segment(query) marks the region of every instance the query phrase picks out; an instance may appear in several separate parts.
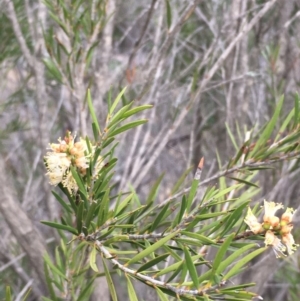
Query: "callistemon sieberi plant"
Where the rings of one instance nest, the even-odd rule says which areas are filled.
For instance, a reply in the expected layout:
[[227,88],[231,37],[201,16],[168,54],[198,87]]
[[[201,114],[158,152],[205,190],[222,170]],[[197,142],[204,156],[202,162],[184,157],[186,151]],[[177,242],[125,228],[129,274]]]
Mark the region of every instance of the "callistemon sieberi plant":
[[293,254],[299,245],[296,244],[291,232],[293,228],[292,220],[293,216],[296,211],[292,208],[287,208],[280,218],[275,215],[275,214],[279,209],[283,209],[285,207],[280,203],[270,202],[264,201],[264,213],[263,222],[259,222],[255,215],[253,213],[250,207],[248,209],[247,215],[244,220],[254,234],[265,234],[265,246],[271,246],[275,253],[276,257],[283,257],[287,255]]
[[[67,188],[70,194],[74,194],[78,191],[78,186],[71,172],[71,167],[76,168],[78,173],[82,176],[86,175],[87,168],[89,168],[90,159],[94,157],[95,146],[90,145],[90,150],[86,140],[82,138],[77,142],[75,142],[76,135],[72,135],[68,130],[64,139],[59,138],[57,143],[50,144],[50,150],[44,158],[47,171],[46,175],[49,177],[50,184],[55,186],[61,183],[66,188]],[[94,166],[93,176],[95,179],[103,165],[101,156],[99,156],[95,165]]]
[[[132,120],[133,115],[152,106],[146,105],[132,108],[133,102],[125,105],[117,111],[118,104],[122,97],[123,89],[113,103],[109,102],[108,116],[102,131],[99,125],[89,92],[87,98],[92,117],[93,140],[86,138],[75,139],[75,135],[67,132],[66,137],[53,144],[45,157],[45,163],[50,184],[59,186],[61,193],[52,192],[61,206],[60,221],[40,221],[46,225],[58,229],[62,239],[61,247],[55,253],[55,267],[49,256],[44,258],[51,300],[56,300],[55,288],[64,297],[69,294],[69,300],[88,300],[86,287],[92,295],[94,278],[105,275],[113,301],[118,301],[111,274],[116,271],[126,279],[130,300],[141,300],[135,292],[132,280],[137,280],[152,287],[157,293],[161,300],[170,300],[165,295],[182,300],[231,300],[242,301],[262,298],[244,288],[255,285],[251,283],[234,284],[231,279],[244,271],[245,265],[271,247],[277,257],[285,257],[295,252],[297,245],[292,234],[294,209],[288,207],[283,214],[277,216],[278,211],[284,209],[282,204],[264,201],[264,215],[262,219],[257,218],[256,210],[248,208],[246,218],[242,220],[243,213],[252,198],[259,190],[253,180],[259,171],[275,162],[295,159],[299,159],[300,116],[298,107],[289,114],[282,125],[275,126],[284,99],[280,99],[273,118],[258,135],[248,135],[246,141],[237,152],[236,156],[215,175],[201,180],[204,158],[200,160],[197,170],[190,186],[184,189],[186,179],[191,169],[187,170],[174,186],[170,195],[163,200],[159,188],[162,184],[163,174],[149,188],[148,197],[142,200],[133,188],[128,191],[118,191],[119,185],[114,182],[114,169],[117,162],[114,151],[118,144],[115,137],[121,133],[146,123],[148,119]],[[154,161],[149,165],[144,161],[139,175],[148,172]],[[253,239],[264,240],[265,246],[259,248]],[[206,185],[220,179],[220,187]],[[227,182],[225,177],[232,177],[235,182]],[[102,271],[98,266],[98,260],[102,260]],[[270,137],[275,137],[273,144],[268,143]],[[282,137],[285,128],[288,132],[287,136]],[[246,147],[255,143],[254,148]],[[246,223],[251,230],[246,231]],[[278,127],[279,133],[273,133]],[[296,103],[300,105],[300,97]],[[65,235],[63,231],[73,235]]]

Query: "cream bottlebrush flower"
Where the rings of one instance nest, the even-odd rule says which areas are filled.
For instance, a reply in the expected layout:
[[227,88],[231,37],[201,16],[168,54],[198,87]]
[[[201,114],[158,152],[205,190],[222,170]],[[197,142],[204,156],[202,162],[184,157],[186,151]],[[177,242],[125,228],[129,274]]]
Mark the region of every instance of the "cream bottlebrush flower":
[[262,224],[258,222],[257,218],[256,217],[253,213],[250,207],[248,207],[247,215],[246,216],[244,220],[247,225],[248,225],[251,231],[255,234],[261,233],[263,230]]
[[272,246],[272,248],[276,256],[276,258],[284,257],[287,255],[283,252],[286,252],[287,248],[282,243],[280,239],[275,235],[273,231],[269,230],[266,233],[264,242],[266,246]]
[[293,224],[290,223],[282,226],[281,227],[281,228],[279,232],[280,232],[281,236],[283,236],[291,233],[291,232],[293,228]]
[[70,194],[76,194],[77,190],[78,190],[78,186],[71,172],[69,171],[64,177],[62,181],[63,186],[67,188]]
[[280,226],[284,226],[291,223],[294,215],[296,211],[292,208],[287,208],[285,212],[282,214],[280,224],[282,225]]
[[264,224],[263,222],[263,226],[266,230],[271,229],[276,229],[281,226],[279,225],[280,221],[279,219],[275,214],[279,209],[283,208],[283,206],[280,202],[280,204],[272,202],[267,202],[265,199],[264,202],[264,209],[265,213],[263,218]]
[[45,158],[46,165],[47,171],[46,175],[48,175],[50,182],[51,185],[56,185],[63,181],[63,177],[64,175],[69,168],[71,164],[71,160],[67,157],[65,153],[48,152]]
[[69,131],[64,139],[65,140],[58,139],[59,143],[57,145],[56,143],[50,144],[50,150],[53,152],[48,152],[45,158],[45,163],[47,170],[47,174],[50,180],[50,185],[56,185],[60,183],[69,190],[69,193],[76,192],[78,188],[75,180],[72,175],[70,168],[72,166],[76,167],[81,175],[86,175],[86,170],[89,166],[89,156],[85,156],[88,149],[86,142],[83,138],[78,142],[74,143],[74,138]]
[[291,233],[287,233],[289,234],[282,235],[282,241],[286,246],[287,251],[289,255],[293,254],[296,250],[299,245],[295,243],[293,236]]

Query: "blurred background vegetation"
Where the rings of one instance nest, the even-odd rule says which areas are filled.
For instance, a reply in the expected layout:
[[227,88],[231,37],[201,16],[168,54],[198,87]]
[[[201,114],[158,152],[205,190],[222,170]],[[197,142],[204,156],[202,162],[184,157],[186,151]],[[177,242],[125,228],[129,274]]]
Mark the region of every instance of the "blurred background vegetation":
[[[0,226],[0,299],[5,295],[5,285],[10,285],[16,296],[21,296],[41,272],[38,266],[33,269],[27,258],[37,248],[51,250],[53,243],[59,239],[53,231],[40,224],[39,220],[59,218],[60,212],[46,180],[43,159],[48,143],[64,136],[66,130],[75,131],[80,135],[90,135],[91,131],[85,95],[87,88],[91,89],[94,105],[100,121],[105,122],[109,94],[116,95],[124,86],[128,86],[123,104],[133,100],[138,104],[153,104],[154,108],[143,115],[150,120],[147,124],[123,135],[117,155],[119,159],[114,179],[117,190],[128,190],[132,185],[141,197],[145,196],[156,179],[165,171],[158,202],[170,196],[171,188],[184,170],[197,165],[200,157],[205,156],[203,179],[218,171],[217,152],[223,164],[236,152],[227,132],[229,128],[239,146],[244,140],[246,130],[259,127],[269,120],[280,96],[285,95],[284,112],[290,110],[294,103],[294,93],[299,90],[300,76],[300,4],[298,0],[283,1],[245,0],[151,0],[147,1],[95,0],[88,1],[74,0],[0,0],[0,70],[1,74],[0,117],[0,178],[3,192],[0,196],[0,204],[13,204],[10,208],[1,207]],[[255,263],[241,277],[240,281],[256,281],[255,290],[267,300],[299,300],[299,253],[285,261],[281,262],[270,256]],[[297,208],[299,203],[299,161],[280,163],[273,169],[259,174],[260,190],[253,199],[254,203],[263,198]],[[94,300],[109,300],[109,295],[104,283],[99,289]],[[141,300],[155,300],[150,289],[141,288]],[[263,269],[257,270],[262,260],[264,265]],[[32,298],[40,293],[37,287]],[[299,216],[294,223],[299,226]],[[190,181],[194,175],[190,172]],[[11,217],[15,221],[7,222]]]

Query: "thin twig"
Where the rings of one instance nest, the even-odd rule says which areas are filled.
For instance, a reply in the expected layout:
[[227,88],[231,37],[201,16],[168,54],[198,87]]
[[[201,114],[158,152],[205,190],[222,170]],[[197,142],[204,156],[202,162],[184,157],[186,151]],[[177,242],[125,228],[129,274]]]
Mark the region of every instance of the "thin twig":
[[8,16],[11,21],[15,36],[20,46],[22,52],[30,67],[34,68],[34,60],[26,43],[25,37],[23,35],[15,11],[13,2],[10,0],[4,0],[5,4],[6,4]]
[[142,41],[148,27],[150,23],[150,20],[154,10],[155,5],[157,1],[158,0],[152,0],[151,5],[149,9],[145,23],[141,31],[140,37],[139,38],[135,45],[135,46],[130,56],[129,56],[127,68],[131,68],[132,63],[135,56],[137,52],[140,47]]
[[99,241],[95,241],[95,244],[99,250],[104,256],[106,258],[114,265],[124,272],[129,274],[135,277],[137,277],[145,281],[149,284],[155,286],[163,287],[170,290],[174,292],[178,295],[191,295],[202,296],[206,293],[215,291],[215,290],[211,288],[207,288],[195,290],[190,290],[178,287],[173,286],[164,282],[145,275],[127,267],[119,262],[117,259],[115,259],[113,255],[109,253],[109,252]]
[[[229,169],[223,170],[208,178],[199,183],[199,186],[202,186],[223,176],[225,176],[234,172],[245,168],[249,168],[265,166],[269,166],[269,165],[289,159],[295,159],[300,158],[300,153],[298,152],[293,152],[279,158],[268,160],[270,161],[260,162],[254,162],[253,160],[249,160],[245,162],[244,163]],[[168,198],[158,205],[159,208],[163,207],[166,204],[172,200],[180,196],[181,196],[190,191],[191,187],[187,187],[189,188],[184,189],[176,194]]]

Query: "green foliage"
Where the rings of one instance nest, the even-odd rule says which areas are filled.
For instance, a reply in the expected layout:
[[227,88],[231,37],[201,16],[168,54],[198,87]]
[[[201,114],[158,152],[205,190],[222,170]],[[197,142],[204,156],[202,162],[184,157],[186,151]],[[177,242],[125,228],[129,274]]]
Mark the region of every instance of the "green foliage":
[[[88,101],[94,127],[94,142],[86,139],[88,149],[87,154],[90,163],[84,175],[75,167],[71,167],[71,173],[78,188],[77,193],[70,193],[65,185],[59,186],[65,197],[53,192],[63,211],[61,222],[43,222],[44,224],[73,235],[72,241],[67,244],[66,238],[62,239],[61,246],[56,249],[55,264],[45,255],[45,271],[51,299],[60,300],[56,293],[65,294],[67,286],[72,283],[71,290],[72,298],[86,299],[92,292],[92,282],[100,273],[97,264],[97,257],[101,255],[104,268],[103,274],[107,279],[112,299],[117,301],[117,296],[108,262],[125,274],[130,301],[138,299],[131,280],[137,280],[153,286],[161,300],[166,300],[165,294],[185,300],[215,300],[221,298],[225,300],[250,300],[256,295],[244,289],[255,284],[250,283],[239,286],[233,286],[231,279],[242,271],[249,262],[267,249],[245,239],[249,238],[261,240],[248,230],[243,220],[250,198],[259,191],[259,183],[252,183],[254,177],[262,167],[269,166],[269,162],[280,161],[300,155],[297,141],[300,131],[294,120],[299,120],[298,99],[294,108],[283,121],[279,122],[280,111],[283,103],[283,96],[279,102],[273,117],[257,135],[253,134],[242,148],[237,148],[237,154],[217,177],[220,181],[220,187],[208,187],[201,200],[198,196],[198,187],[206,182],[195,178],[188,190],[178,191],[186,175],[185,172],[172,191],[173,196],[158,206],[155,201],[163,175],[155,182],[144,205],[135,192],[126,195],[119,192],[116,198],[112,196],[112,170],[118,160],[114,156],[115,144],[108,149],[116,135],[131,128],[130,124],[140,125],[138,122],[125,123],[128,118],[149,107],[142,106],[131,109],[132,102],[117,110],[120,99],[125,90],[123,89],[109,108],[109,113],[101,133],[89,92]],[[205,252],[215,249],[216,254],[212,262],[205,260]],[[96,176],[94,175],[99,157],[103,163]],[[79,297],[77,288],[89,287],[88,290],[80,291]],[[231,182],[226,181],[224,177],[229,175]],[[283,129],[287,132],[283,137],[281,133]],[[269,139],[273,137],[275,141],[270,144]]]

